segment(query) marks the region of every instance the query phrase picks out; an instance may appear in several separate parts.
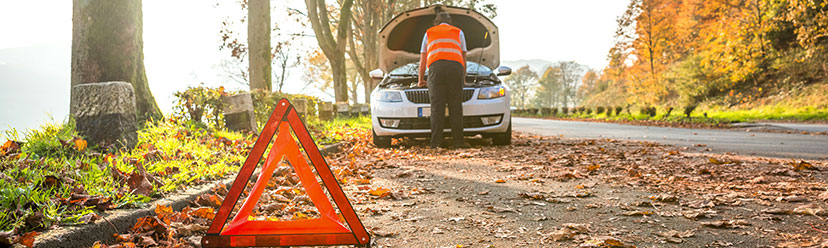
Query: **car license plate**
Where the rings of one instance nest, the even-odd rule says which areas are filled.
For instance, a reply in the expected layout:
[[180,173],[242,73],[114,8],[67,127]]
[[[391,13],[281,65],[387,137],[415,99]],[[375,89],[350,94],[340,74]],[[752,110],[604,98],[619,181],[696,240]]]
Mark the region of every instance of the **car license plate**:
[[[418,109],[418,117],[429,117],[431,116],[431,112],[430,107],[421,107],[419,108]],[[446,108],[445,112],[445,116],[449,116],[449,111],[447,107]]]

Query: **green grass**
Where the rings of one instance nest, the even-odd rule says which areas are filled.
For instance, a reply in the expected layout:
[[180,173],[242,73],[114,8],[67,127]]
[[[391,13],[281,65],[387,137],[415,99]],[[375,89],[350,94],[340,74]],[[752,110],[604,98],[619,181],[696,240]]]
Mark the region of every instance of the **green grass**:
[[73,140],[83,139],[75,132],[72,120],[62,124],[48,123],[37,129],[26,131],[22,136],[16,129],[6,132],[6,139],[23,142],[18,153],[0,156],[0,208],[0,231],[16,230],[20,233],[47,227],[53,224],[85,224],[96,205],[79,203],[72,200],[102,198],[108,200],[110,208],[141,206],[152,199],[147,196],[135,194],[123,180],[115,179],[114,168],[127,176],[136,171],[136,164],[142,165],[150,175],[158,179],[159,183],[153,183],[151,197],[158,197],[200,181],[223,177],[236,172],[252,144],[251,137],[232,132],[205,129],[195,125],[167,120],[148,124],[138,132],[138,144],[132,149],[109,150],[93,147],[83,149],[75,144]]
[[333,120],[328,122],[319,120],[314,118],[306,122],[314,137],[316,142],[323,144],[332,144],[343,140],[345,136],[351,133],[343,131],[347,128],[353,128],[370,130],[372,127],[372,121],[370,116],[349,117],[338,117]]
[[618,115],[612,114],[613,115],[590,113],[592,114],[579,113],[564,115],[560,113],[556,115],[528,114],[515,114],[515,116],[538,117],[576,118],[591,119],[614,121],[657,121],[670,122],[693,123],[716,125],[727,123],[744,122],[771,121],[828,121],[828,108],[802,107],[789,107],[782,105],[775,105],[771,106],[762,106],[747,110],[727,110],[720,108],[712,108],[705,110],[695,110],[688,119],[680,109],[673,110],[670,116],[665,116],[665,111],[661,108],[654,117],[640,113],[636,110],[628,114],[624,111]]

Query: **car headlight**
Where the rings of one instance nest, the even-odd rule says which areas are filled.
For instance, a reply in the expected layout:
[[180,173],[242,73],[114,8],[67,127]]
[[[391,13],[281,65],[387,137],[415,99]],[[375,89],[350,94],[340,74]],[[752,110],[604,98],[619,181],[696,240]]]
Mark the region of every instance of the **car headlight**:
[[398,91],[380,91],[379,94],[378,101],[385,102],[402,102],[402,97],[400,92]]
[[506,92],[506,91],[505,87],[501,86],[492,86],[494,87],[489,87],[481,88],[479,93],[478,95],[478,99],[493,99],[505,96]]

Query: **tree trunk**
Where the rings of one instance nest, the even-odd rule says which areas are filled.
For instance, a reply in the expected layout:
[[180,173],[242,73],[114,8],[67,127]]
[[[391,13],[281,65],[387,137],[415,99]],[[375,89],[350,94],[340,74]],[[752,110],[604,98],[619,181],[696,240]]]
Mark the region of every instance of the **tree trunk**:
[[270,29],[270,0],[249,0],[248,13],[248,18],[249,70],[249,85],[251,90],[260,89],[268,92],[272,91],[271,66],[271,61],[272,57],[270,40],[271,36]]
[[71,65],[71,85],[112,81],[122,81],[130,83],[133,87],[136,100],[137,116],[139,120],[159,119],[163,117],[149,88],[144,66],[142,31],[142,0],[125,0],[121,1],[99,0],[73,0],[73,27]]
[[341,3],[340,18],[336,27],[337,32],[335,39],[331,27],[331,21],[328,16],[327,6],[324,0],[305,0],[306,6],[308,10],[308,18],[317,40],[319,46],[327,58],[331,66],[334,85],[335,100],[339,103],[343,102],[347,103],[349,99],[348,92],[345,55],[350,29],[351,8],[353,4],[353,0],[345,0]]

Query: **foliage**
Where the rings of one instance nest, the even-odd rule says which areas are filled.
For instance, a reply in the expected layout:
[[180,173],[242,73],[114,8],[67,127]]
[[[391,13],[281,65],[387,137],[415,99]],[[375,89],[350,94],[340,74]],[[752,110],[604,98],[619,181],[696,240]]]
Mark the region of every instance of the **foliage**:
[[512,105],[517,107],[522,108],[526,107],[526,98],[527,100],[529,95],[531,87],[532,89],[538,76],[537,73],[531,70],[528,65],[516,69],[512,74],[505,78],[504,82],[508,85],[512,94]]
[[221,97],[227,95],[223,87],[213,88],[206,87],[202,84],[195,87],[189,87],[183,91],[178,91],[173,94],[176,99],[175,104],[173,108],[175,117],[180,118],[186,121],[190,121],[206,125],[214,128],[223,127],[223,115],[222,111],[223,105]]
[[268,121],[279,100],[286,98],[292,102],[298,99],[305,99],[308,103],[308,113],[312,114],[317,112],[318,108],[319,99],[315,97],[301,94],[290,94],[275,92],[271,92],[260,90],[255,90],[251,92],[251,97],[253,98],[254,110],[258,126],[261,127]]
[[801,0],[782,1],[772,0],[740,1],[633,0],[618,21],[615,44],[609,51],[609,65],[601,71],[598,80],[584,79],[582,94],[586,105],[624,105],[693,106],[713,103],[734,110],[750,107],[752,103],[786,94],[795,87],[828,83],[828,59],[825,50],[828,45],[828,5],[823,1]]

